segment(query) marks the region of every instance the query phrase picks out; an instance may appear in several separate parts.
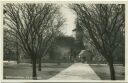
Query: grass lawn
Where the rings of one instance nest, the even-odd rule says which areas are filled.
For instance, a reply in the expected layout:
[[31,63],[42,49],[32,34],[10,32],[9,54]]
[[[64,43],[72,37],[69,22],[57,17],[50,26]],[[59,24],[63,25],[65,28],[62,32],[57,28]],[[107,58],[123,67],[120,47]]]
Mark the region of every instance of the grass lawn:
[[[100,65],[96,65],[90,64],[90,66],[95,72],[102,80],[110,80],[110,73],[108,65],[104,65],[106,64],[102,65],[98,64]],[[125,67],[124,67],[121,65],[114,65],[115,72],[116,78],[116,80],[125,80]]]
[[[32,74],[32,65],[28,63],[13,64],[6,63],[5,65],[4,63],[4,69],[3,74],[4,72],[4,79],[26,79],[24,80],[28,79],[28,80],[33,78],[31,78]],[[38,68],[37,71],[37,75],[39,80],[44,80],[48,79],[57,74],[61,71],[69,67],[71,64],[67,63],[61,63],[61,65],[57,65],[56,63],[42,63],[42,71],[38,71]]]
[[[4,63],[4,72],[3,70],[4,75],[4,79],[23,79],[28,80],[33,78],[31,78],[32,74],[32,65],[29,63],[22,63],[18,64],[14,63]],[[67,68],[72,64],[70,63],[61,63],[61,65],[57,65],[56,63],[42,63],[42,71],[38,71],[37,69],[37,72],[38,80],[46,80],[52,77],[57,74],[61,71]],[[110,74],[108,65],[101,65],[95,64],[97,65],[91,64],[90,65],[90,66],[95,72],[102,80],[110,80]],[[124,80],[125,78],[124,71],[125,73],[124,67],[120,65],[115,65],[114,68],[115,68],[116,76],[116,80]]]

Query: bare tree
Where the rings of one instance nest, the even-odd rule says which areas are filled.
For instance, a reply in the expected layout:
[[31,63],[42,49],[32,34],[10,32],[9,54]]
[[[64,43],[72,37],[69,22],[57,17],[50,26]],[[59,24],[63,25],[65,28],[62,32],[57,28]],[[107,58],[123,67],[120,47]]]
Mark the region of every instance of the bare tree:
[[15,45],[14,42],[11,41],[14,39],[10,34],[9,36],[9,30],[8,29],[4,29],[4,60],[9,60],[7,61],[12,60],[12,59],[11,55],[10,57],[11,53],[15,53],[14,50],[15,52],[15,47],[12,45]]
[[[93,4],[89,5],[81,4],[74,4],[70,6],[76,13],[77,15],[77,23],[82,30],[84,31],[83,33],[86,37],[86,34],[84,32],[88,32],[90,39],[90,41],[91,45],[95,47],[101,55],[103,55],[107,61],[110,68],[111,78],[113,80],[115,80],[115,71],[113,65],[113,53],[117,47],[121,45],[121,42],[124,42],[124,36],[125,16],[125,8],[124,4]],[[124,46],[123,47],[124,49]]]
[[47,3],[41,4],[29,4],[25,3],[21,4],[12,4],[8,3],[4,5],[4,9],[6,10],[5,19],[5,26],[8,26],[11,31],[11,35],[15,36],[18,40],[20,44],[19,44],[22,49],[26,55],[30,56],[31,57],[32,65],[33,75],[33,79],[37,79],[36,67],[37,59],[40,56],[44,54],[47,49],[49,45],[46,46],[46,49],[45,47],[46,43],[43,43],[49,40],[50,41],[52,41],[52,38],[60,26],[62,24],[58,22],[55,23],[55,19],[54,19],[58,10],[58,6],[54,4]]
[[[18,65],[21,61],[21,54],[23,54],[21,48],[19,46],[20,42],[19,44],[18,41],[13,35],[10,35],[11,31],[11,30],[6,27],[4,27],[4,54],[5,58],[3,59],[7,60],[8,57],[8,60],[10,56],[10,60],[16,60],[17,62]],[[11,57],[9,53],[8,54],[9,51],[13,53],[14,54],[12,58]]]
[[39,51],[43,53],[39,53],[38,62],[39,63],[38,70],[41,71],[41,59],[45,56],[46,56],[50,49],[55,40],[55,38],[61,34],[61,32],[59,28],[60,27],[62,26],[65,20],[64,21],[63,16],[62,18],[59,11],[55,16],[55,18],[53,24],[57,24],[54,26],[54,30],[51,28],[50,32],[53,32],[51,33],[47,33],[46,32],[47,36],[43,41],[43,45],[42,43],[43,47],[42,45],[42,50]]

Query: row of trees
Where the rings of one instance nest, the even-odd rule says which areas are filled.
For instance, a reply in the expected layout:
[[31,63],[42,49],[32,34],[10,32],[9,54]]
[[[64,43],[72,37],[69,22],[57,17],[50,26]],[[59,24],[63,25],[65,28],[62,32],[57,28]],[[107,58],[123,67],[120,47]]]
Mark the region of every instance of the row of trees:
[[7,35],[13,36],[14,40],[20,48],[21,48],[25,55],[29,56],[31,58],[32,64],[33,75],[33,79],[37,79],[36,66],[38,60],[39,64],[39,70],[41,70],[41,58],[46,55],[47,52],[51,45],[54,40],[55,37],[58,36],[59,32],[59,27],[61,27],[64,21],[64,19],[60,16],[59,12],[59,8],[56,4],[46,3],[42,4],[38,4],[28,3],[30,4],[25,3],[19,4],[8,3],[4,5],[4,12],[5,10],[4,18],[4,29],[8,29],[9,30],[9,34]]
[[[17,50],[17,56],[18,54],[18,49],[22,49],[23,53],[31,58],[32,64],[33,75],[33,79],[37,79],[36,67],[37,61],[39,65],[39,70],[41,70],[41,58],[46,55],[55,38],[59,35],[61,34],[59,30],[59,28],[63,25],[64,21],[64,19],[60,16],[59,9],[58,5],[49,3],[39,4],[35,4],[31,3],[27,4],[26,3],[18,4],[8,3],[4,5],[4,35],[4,41],[8,43],[4,43],[4,48],[8,48],[8,46],[10,46],[8,50],[12,49],[13,47],[8,42],[8,38],[10,38],[9,41],[13,41],[13,46],[15,43]],[[115,51],[118,47],[122,48],[122,53],[124,53],[124,43],[125,35],[124,37],[125,31],[124,29],[125,25],[125,6],[122,4],[95,4],[90,5],[80,4],[71,4],[70,7],[72,9],[76,12],[77,16],[77,28],[83,32],[81,32],[83,37],[83,38],[88,39],[87,42],[89,42],[94,51],[94,49],[101,55],[106,59],[110,68],[111,75],[111,79],[114,80],[115,78],[115,71],[113,65],[113,59],[115,52]],[[80,47],[82,46],[77,46]],[[3,52],[6,53],[8,52]]]
[[124,57],[124,48],[125,30],[124,31],[125,23],[125,5],[123,4],[94,4],[90,5],[80,4],[71,4],[70,7],[71,8],[76,12],[77,16],[77,24],[80,26],[76,28],[82,28],[83,33],[82,31],[83,36],[87,39],[91,46],[95,47],[96,50],[105,58],[108,63],[110,69],[111,77],[112,80],[115,80],[115,72],[113,64],[113,58],[117,56],[113,56],[113,55],[115,51],[118,47],[121,47],[123,51],[121,52],[123,53],[122,56]]

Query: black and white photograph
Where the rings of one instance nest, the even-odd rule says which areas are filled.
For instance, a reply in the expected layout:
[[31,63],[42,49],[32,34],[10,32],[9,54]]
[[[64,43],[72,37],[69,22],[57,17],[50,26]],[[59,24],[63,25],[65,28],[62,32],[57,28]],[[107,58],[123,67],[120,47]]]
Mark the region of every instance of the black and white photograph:
[[76,2],[51,2],[44,1],[36,3],[37,2],[4,2],[3,5],[3,63],[3,80],[15,80],[18,82],[18,80],[29,80],[50,81],[54,80],[59,81],[63,80],[64,81],[74,81],[72,80],[81,81],[85,81],[90,80],[95,81],[103,81],[105,80],[114,81],[116,80],[125,81],[126,75],[125,67],[126,65],[125,60],[126,62],[125,56],[126,58],[125,51],[125,26],[126,22],[125,21],[126,13],[125,11],[126,7],[126,3],[91,3],[87,4],[86,2],[80,2],[82,3]]

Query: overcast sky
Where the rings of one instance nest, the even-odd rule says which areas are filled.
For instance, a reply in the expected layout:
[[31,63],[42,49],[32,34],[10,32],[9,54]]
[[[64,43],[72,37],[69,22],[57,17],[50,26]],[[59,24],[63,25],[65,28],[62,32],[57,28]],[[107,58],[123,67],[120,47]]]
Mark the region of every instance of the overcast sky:
[[62,26],[62,31],[63,33],[64,31],[65,35],[72,36],[73,35],[72,31],[75,27],[75,22],[76,16],[74,12],[73,13],[73,9],[72,11],[66,4],[63,4],[60,9],[60,11],[62,14],[65,19],[66,17],[66,21],[63,27]]

